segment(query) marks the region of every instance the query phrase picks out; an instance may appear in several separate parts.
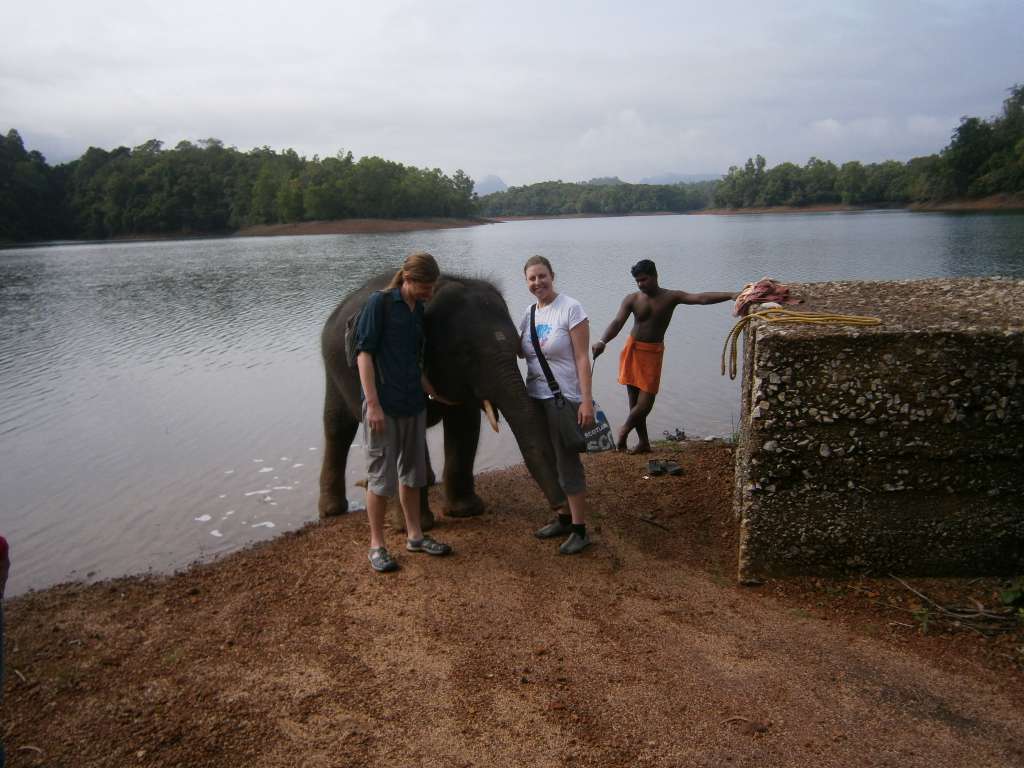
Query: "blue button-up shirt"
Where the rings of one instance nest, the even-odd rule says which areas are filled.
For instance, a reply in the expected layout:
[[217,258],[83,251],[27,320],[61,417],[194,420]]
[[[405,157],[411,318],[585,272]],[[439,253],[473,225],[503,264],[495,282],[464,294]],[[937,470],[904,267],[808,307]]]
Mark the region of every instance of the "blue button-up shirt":
[[[356,330],[357,350],[370,353],[374,357],[375,379],[378,395],[382,409],[388,416],[401,417],[416,415],[425,408],[425,393],[421,385],[420,352],[423,341],[424,304],[417,300],[415,310],[411,311],[402,297],[400,287],[386,291],[373,293],[360,315]],[[389,302],[385,312],[384,302]]]

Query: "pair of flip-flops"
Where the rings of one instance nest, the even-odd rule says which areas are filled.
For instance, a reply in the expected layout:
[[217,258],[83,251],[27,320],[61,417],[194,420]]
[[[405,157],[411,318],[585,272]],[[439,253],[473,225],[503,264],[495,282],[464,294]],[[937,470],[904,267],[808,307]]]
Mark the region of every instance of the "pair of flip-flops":
[[647,469],[648,474],[652,476],[659,476],[667,474],[673,476],[679,476],[685,473],[683,469],[676,461],[662,461],[653,459],[648,462]]

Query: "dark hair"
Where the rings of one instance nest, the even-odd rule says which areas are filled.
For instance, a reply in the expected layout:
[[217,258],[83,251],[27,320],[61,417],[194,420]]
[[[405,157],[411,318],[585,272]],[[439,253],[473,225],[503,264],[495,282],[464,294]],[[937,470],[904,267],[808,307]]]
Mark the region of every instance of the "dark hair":
[[406,258],[401,269],[399,269],[393,277],[388,287],[389,289],[402,286],[406,274],[410,280],[422,283],[433,283],[437,281],[440,275],[440,270],[433,256],[425,252],[415,252]]
[[545,266],[552,277],[554,277],[554,272],[550,262],[545,256],[535,255],[527,259],[523,269],[524,275],[531,266],[540,265]]
[[657,277],[657,271],[655,263],[647,258],[639,261],[631,267],[630,271],[631,275],[635,278],[642,274],[651,275],[649,276]]

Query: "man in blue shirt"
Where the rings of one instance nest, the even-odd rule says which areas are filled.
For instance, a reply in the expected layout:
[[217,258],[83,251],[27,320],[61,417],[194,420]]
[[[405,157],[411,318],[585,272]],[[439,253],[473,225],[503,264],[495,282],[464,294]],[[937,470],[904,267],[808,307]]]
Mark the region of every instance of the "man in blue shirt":
[[374,570],[386,573],[400,567],[384,546],[384,524],[387,502],[398,491],[406,525],[408,551],[439,555],[448,555],[452,548],[423,534],[420,519],[420,489],[426,485],[426,393],[434,394],[421,369],[424,304],[431,297],[440,272],[433,257],[426,253],[414,253],[407,258],[386,289],[371,296],[360,315],[356,329],[357,363],[363,395],[362,418],[367,471],[367,510],[370,526],[369,562]]

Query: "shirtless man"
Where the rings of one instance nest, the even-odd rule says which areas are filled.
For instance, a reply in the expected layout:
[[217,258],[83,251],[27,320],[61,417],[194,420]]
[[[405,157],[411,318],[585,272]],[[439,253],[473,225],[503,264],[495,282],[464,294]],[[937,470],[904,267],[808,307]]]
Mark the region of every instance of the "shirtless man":
[[677,304],[706,305],[719,303],[735,299],[736,293],[719,292],[690,293],[678,290],[670,290],[659,286],[656,267],[652,261],[643,259],[630,269],[640,291],[628,295],[624,298],[617,314],[598,341],[592,345],[592,354],[595,359],[604,351],[606,344],[616,337],[630,315],[634,315],[634,323],[620,357],[619,383],[626,386],[631,410],[618,435],[617,448],[621,451],[627,449],[627,436],[635,428],[640,442],[629,453],[644,453],[652,451],[645,421],[653,407],[659,387],[664,346],[663,340]]

